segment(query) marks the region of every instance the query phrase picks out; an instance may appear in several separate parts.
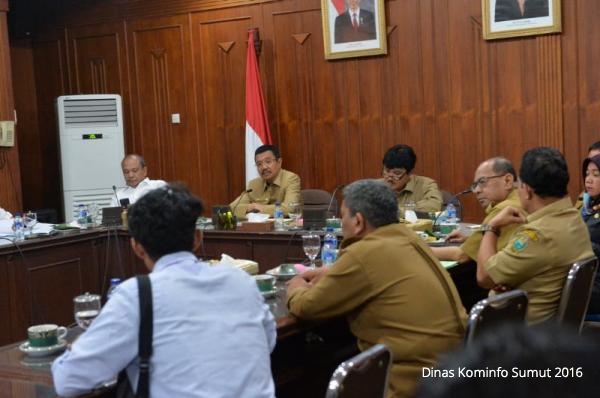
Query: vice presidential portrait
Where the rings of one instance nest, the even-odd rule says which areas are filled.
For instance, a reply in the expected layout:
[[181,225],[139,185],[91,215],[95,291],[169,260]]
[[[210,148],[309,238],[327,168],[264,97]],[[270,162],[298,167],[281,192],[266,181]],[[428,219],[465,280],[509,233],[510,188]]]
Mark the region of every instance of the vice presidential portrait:
[[335,44],[359,41],[372,40],[376,39],[376,30],[375,17],[373,12],[361,6],[361,2],[364,7],[368,4],[370,9],[374,10],[373,0],[346,0],[346,11],[337,16],[335,20],[334,35],[334,40]]
[[495,7],[494,21],[499,22],[522,19],[544,17],[549,16],[549,9],[548,0],[496,0]]

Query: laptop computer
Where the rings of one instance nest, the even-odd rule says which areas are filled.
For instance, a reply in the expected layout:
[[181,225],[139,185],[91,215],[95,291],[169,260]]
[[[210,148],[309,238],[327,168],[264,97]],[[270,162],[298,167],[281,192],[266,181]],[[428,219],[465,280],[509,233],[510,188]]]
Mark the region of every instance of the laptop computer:
[[327,210],[326,207],[320,208],[307,208],[305,207],[302,212],[303,222],[303,229],[307,230],[314,229],[322,229],[326,227]]
[[109,227],[118,227],[122,225],[121,212],[122,214],[122,207],[103,207],[102,210],[102,226]]

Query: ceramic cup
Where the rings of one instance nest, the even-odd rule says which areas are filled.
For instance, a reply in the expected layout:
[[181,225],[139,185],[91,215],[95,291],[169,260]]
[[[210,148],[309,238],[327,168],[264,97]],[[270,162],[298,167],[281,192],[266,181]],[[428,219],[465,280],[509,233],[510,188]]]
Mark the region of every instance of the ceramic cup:
[[326,221],[326,227],[329,228],[333,228],[334,230],[335,231],[341,229],[341,219],[339,218],[334,218],[327,218]]
[[296,272],[295,264],[289,263],[285,263],[287,264],[281,264],[279,268],[279,273],[282,274],[295,274]]
[[269,275],[257,275],[254,277],[258,288],[261,292],[269,292],[273,290],[274,289],[274,285],[275,279],[273,276]]
[[58,340],[64,338],[67,334],[67,328],[53,324],[44,324],[32,326],[27,329],[29,345],[32,347],[45,347],[52,346],[58,344]]

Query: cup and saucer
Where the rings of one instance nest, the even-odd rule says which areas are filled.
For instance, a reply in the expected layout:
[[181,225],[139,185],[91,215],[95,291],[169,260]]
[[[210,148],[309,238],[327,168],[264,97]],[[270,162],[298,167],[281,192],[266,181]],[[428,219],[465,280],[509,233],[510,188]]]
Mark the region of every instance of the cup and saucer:
[[294,263],[285,263],[275,268],[268,270],[266,273],[278,279],[285,280],[290,279],[299,274]]
[[64,327],[52,324],[30,326],[27,331],[28,335],[28,340],[18,346],[19,350],[31,357],[42,357],[55,354],[65,349],[67,345],[65,338],[68,330]]
[[277,289],[275,285],[275,280],[274,276],[270,275],[266,275],[258,275],[254,276],[258,289],[263,297],[265,299],[274,297],[277,293]]

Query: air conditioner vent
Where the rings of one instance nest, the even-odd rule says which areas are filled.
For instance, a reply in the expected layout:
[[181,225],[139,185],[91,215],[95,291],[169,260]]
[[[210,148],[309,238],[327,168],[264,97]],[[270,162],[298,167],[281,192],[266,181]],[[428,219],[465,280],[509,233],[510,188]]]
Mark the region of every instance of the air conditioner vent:
[[81,126],[118,126],[117,102],[115,98],[97,99],[66,99],[64,102],[65,125],[74,127]]

